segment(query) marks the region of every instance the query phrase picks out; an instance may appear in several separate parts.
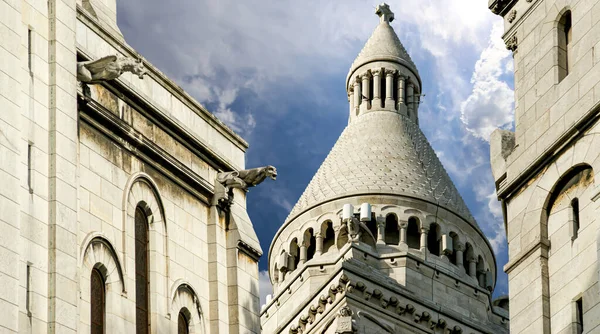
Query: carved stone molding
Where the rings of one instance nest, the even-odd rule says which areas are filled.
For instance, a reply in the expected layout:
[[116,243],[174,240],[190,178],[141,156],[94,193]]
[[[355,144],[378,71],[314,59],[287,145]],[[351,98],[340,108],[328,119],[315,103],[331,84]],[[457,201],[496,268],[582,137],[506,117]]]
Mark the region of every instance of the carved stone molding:
[[508,22],[511,23],[515,20],[517,15],[517,11],[513,9],[512,12],[511,10],[507,17]]
[[517,50],[517,46],[518,40],[516,35],[513,36],[506,40],[506,48],[511,51],[513,51],[513,52]]

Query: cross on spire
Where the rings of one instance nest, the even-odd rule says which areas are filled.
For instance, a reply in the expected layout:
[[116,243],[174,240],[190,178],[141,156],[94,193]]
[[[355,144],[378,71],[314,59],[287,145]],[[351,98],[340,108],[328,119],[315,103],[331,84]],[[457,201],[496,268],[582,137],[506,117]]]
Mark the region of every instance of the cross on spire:
[[389,5],[385,3],[382,3],[376,7],[376,9],[375,13],[380,17],[380,21],[381,23],[385,22],[389,24],[391,22],[394,20],[394,13],[390,10]]

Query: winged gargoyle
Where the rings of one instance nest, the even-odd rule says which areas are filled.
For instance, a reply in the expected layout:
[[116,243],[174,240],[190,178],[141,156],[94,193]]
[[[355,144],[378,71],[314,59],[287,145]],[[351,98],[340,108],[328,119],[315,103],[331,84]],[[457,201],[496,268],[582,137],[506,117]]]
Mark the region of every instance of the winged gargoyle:
[[126,57],[119,57],[115,55],[111,55],[92,61],[83,61],[77,63],[77,80],[78,80],[84,83],[93,84],[118,78],[123,72],[130,72],[137,75],[141,80],[146,73],[146,70],[141,59],[136,60]]
[[213,202],[213,206],[224,200],[229,200],[229,189],[236,188],[246,190],[259,184],[269,177],[275,181],[277,176],[277,171],[275,167],[270,165],[268,166],[245,170],[229,172],[222,172],[217,174],[215,185],[215,192]]

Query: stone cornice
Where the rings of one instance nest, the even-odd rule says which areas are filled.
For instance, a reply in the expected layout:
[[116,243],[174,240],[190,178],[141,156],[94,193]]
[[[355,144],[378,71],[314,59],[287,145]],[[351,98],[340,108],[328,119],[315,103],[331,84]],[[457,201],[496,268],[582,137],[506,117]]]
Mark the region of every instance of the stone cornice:
[[[148,72],[146,76],[149,76],[176,97],[193,112],[222,134],[238,147],[244,151],[248,148],[248,143],[193,98],[174,82],[157,69],[154,65],[143,59],[143,63]],[[137,52],[123,41],[122,37],[115,36],[113,33],[103,27],[93,18],[79,5],[77,5],[77,19],[97,34],[114,48],[125,55],[130,57],[137,58],[140,56]]]
[[205,203],[209,205],[209,200],[212,196],[214,192],[213,186],[152,141],[144,136],[97,102],[78,93],[79,112],[80,120],[88,124],[116,143],[131,154],[137,157],[155,168],[168,178]]
[[550,241],[547,239],[542,239],[533,242],[528,245],[520,252],[513,257],[504,267],[504,271],[508,274],[524,261],[536,251],[541,248],[542,252],[541,257],[548,257],[548,251],[550,247]]
[[495,14],[503,16],[519,1],[517,0],[489,0],[488,5],[489,9]]

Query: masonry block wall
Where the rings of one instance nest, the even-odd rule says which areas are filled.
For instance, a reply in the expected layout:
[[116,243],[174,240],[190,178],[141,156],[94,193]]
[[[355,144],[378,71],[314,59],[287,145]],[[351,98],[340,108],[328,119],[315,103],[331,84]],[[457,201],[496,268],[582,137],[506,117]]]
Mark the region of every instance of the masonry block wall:
[[515,72],[515,130],[512,143],[510,136],[492,135],[492,165],[499,199],[503,202],[509,250],[509,261],[504,269],[509,275],[511,333],[592,333],[600,330],[600,293],[598,282],[599,236],[598,232],[599,192],[597,174],[600,167],[600,126],[598,122],[600,95],[600,1],[591,0],[537,0],[501,1],[491,0],[489,4],[492,11],[505,19],[504,41],[513,52]]
[[[116,0],[87,0],[13,1],[1,0],[0,5],[0,106],[0,312],[0,332],[37,333],[87,333],[92,329],[92,271],[100,272],[104,286],[104,330],[108,333],[127,333],[136,331],[136,297],[136,222],[138,211],[142,212],[147,228],[148,303],[149,329],[152,333],[177,333],[180,312],[186,319],[190,333],[258,333],[258,261],[261,251],[245,207],[245,192],[236,192],[234,197],[236,220],[230,218],[231,213],[211,204],[217,172],[244,169],[244,155],[248,144],[144,59],[148,74],[142,79],[127,73],[114,80],[98,84],[82,85],[76,78],[78,61],[98,59],[110,55],[134,58],[140,57],[125,41],[116,24]],[[243,226],[243,233],[237,233],[237,226]]]

